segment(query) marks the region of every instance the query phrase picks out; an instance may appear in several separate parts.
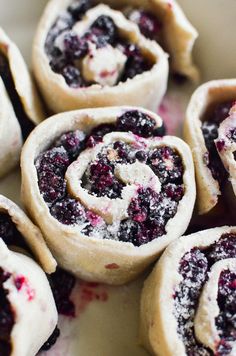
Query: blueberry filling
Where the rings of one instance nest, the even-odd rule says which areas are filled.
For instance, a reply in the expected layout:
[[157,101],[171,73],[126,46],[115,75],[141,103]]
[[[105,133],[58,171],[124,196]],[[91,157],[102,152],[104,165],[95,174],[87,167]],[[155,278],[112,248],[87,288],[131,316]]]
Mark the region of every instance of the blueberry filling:
[[74,276],[64,270],[57,268],[56,272],[48,276],[49,281],[53,294],[57,308],[59,314],[70,317],[75,317],[75,306],[73,302],[72,302],[70,298],[71,294],[76,282],[76,280]]
[[[182,198],[184,194],[182,175],[183,177],[183,167],[181,158],[175,151],[165,146],[154,150],[150,152],[134,149],[128,145],[118,141],[111,146],[94,162],[90,165],[86,174],[86,183],[85,188],[97,196],[106,196],[113,199],[121,197],[123,184],[118,181],[114,174],[114,169],[117,163],[134,163],[136,159],[147,163],[157,175],[163,184],[162,191],[158,194],[150,188],[142,188],[138,189],[136,197],[132,200],[128,209],[128,213],[129,219],[122,221],[118,233],[119,240],[126,242],[131,242],[137,246],[150,242],[155,238],[166,234],[165,226],[170,218],[174,217],[177,211],[178,203]],[[112,160],[107,159],[111,153]],[[168,167],[164,163],[168,161]]]
[[88,54],[89,48],[88,49],[88,44],[84,39],[80,39],[76,34],[72,32],[69,32],[65,34],[64,39],[64,46],[65,56],[69,59],[73,60],[77,60],[83,57]]
[[[75,1],[59,16],[54,24],[49,31],[45,44],[45,50],[48,56],[51,68],[54,72],[62,75],[69,86],[75,88],[82,87],[86,87],[96,83],[96,80],[92,81],[84,78],[81,61],[90,54],[89,43],[95,45],[97,49],[108,46],[109,45],[120,50],[127,58],[124,69],[117,80],[117,82],[126,80],[151,69],[153,65],[142,53],[140,49],[134,44],[130,43],[120,36],[118,29],[111,17],[104,15],[99,16],[91,25],[89,29],[83,35],[79,37],[72,29],[76,22],[82,19],[87,11],[96,4],[89,1],[81,0],[83,1]],[[152,15],[147,13],[143,13],[141,23],[142,29],[151,36],[155,33],[159,26]]]
[[[236,257],[236,235],[232,234],[224,234],[219,240],[206,249],[194,248],[190,251],[186,253],[180,261],[179,272],[183,279],[176,290],[174,295],[175,309],[175,314],[178,324],[178,331],[184,343],[187,356],[197,355],[204,356],[210,356],[214,353],[205,347],[197,341],[194,332],[194,319],[196,310],[202,289],[208,278],[208,273],[213,264],[220,260]],[[232,349],[227,341],[235,341],[236,339],[234,316],[236,311],[235,306],[235,274],[230,274],[225,272],[221,274],[219,283],[218,298],[220,312],[216,320],[217,328],[220,332],[221,341],[218,347],[218,351],[217,355],[227,355]]]
[[96,37],[97,44],[98,48],[101,47],[108,45],[106,44],[115,45],[116,42],[118,37],[118,30],[114,22],[109,16],[101,15],[94,22],[91,27],[91,31]]
[[[95,6],[100,2],[91,0],[77,0],[72,2],[70,6],[59,16],[51,28],[48,34],[45,45],[45,49],[50,59],[50,63],[52,70],[64,76],[68,85],[74,87],[85,87],[94,84],[85,81],[80,71],[77,69],[74,80],[69,82],[66,76],[65,78],[63,67],[74,64],[66,57],[65,53],[54,46],[56,38],[62,34],[63,32],[70,31],[76,22],[81,20],[88,10]],[[165,48],[162,31],[163,25],[159,18],[150,12],[140,8],[130,8],[127,12],[127,7],[118,7],[119,10],[122,11],[127,18],[137,24],[141,32],[145,37],[158,42]],[[132,57],[126,62],[125,70],[120,79],[120,81],[125,81],[129,78],[133,78],[134,76],[150,69],[153,66],[145,60],[137,47],[131,44],[127,44],[125,52],[126,55]],[[114,45],[119,47],[123,40],[118,36],[113,36],[114,32],[118,32],[109,26],[105,25],[103,28],[106,33],[104,36],[100,36],[100,31],[91,31],[85,34],[84,38],[91,39],[93,36],[93,42],[96,42],[99,47],[103,46],[108,43],[112,43]],[[178,83],[182,83],[186,81],[186,77],[180,73],[175,73],[174,77]],[[114,37],[116,41],[112,41]],[[78,72],[80,76],[78,79]]]
[[14,311],[13,311],[11,306],[7,298],[8,292],[4,287],[3,284],[11,277],[10,273],[5,272],[1,267],[0,269],[0,354],[3,356],[10,356],[12,351],[11,338],[11,333],[14,325],[15,319]]
[[83,79],[79,70],[80,69],[78,69],[72,65],[69,64],[64,67],[63,68],[61,72],[61,73],[65,80],[68,85],[73,88],[81,87],[85,87],[86,85],[85,81]]
[[103,140],[103,136],[113,131],[116,131],[117,127],[115,125],[111,124],[101,124],[92,130],[86,141],[86,147],[91,148],[96,146],[96,144],[101,143]]
[[130,131],[139,136],[148,137],[153,136],[156,124],[155,120],[151,118],[151,117],[147,119],[147,117],[144,113],[137,111],[127,111],[127,112],[120,116],[117,121],[117,127],[118,131]]
[[229,135],[227,135],[229,139],[233,142],[236,142],[236,128],[232,129],[231,129],[228,134]]
[[136,45],[128,43],[129,44],[122,45],[124,53],[127,57],[127,61],[126,62],[124,71],[122,75],[121,76],[120,81],[123,82],[127,81],[127,79],[131,79],[135,77],[137,75],[147,71],[151,69],[152,66],[150,62],[145,59],[141,52],[141,51]]
[[[76,282],[76,278],[66,271],[59,268],[57,268],[56,272],[48,276],[48,278],[52,291],[56,305],[58,313],[67,317],[75,317],[75,304],[71,301],[70,297]],[[56,327],[52,334],[42,347],[41,346],[41,351],[47,351],[52,348],[52,347],[57,341],[60,335],[60,331],[58,327]]]
[[81,20],[82,18],[85,14],[92,6],[91,1],[89,0],[77,0],[73,2],[72,3],[68,8],[68,11],[72,16],[75,22],[76,21]]
[[112,124],[102,124],[92,130],[86,141],[86,147],[91,148],[97,144],[102,142],[103,136],[108,133],[117,131],[124,132],[129,131],[139,136],[145,137],[149,137],[153,136],[158,137],[163,137],[167,131],[163,122],[162,127],[156,128],[155,120],[148,116],[135,110],[124,113],[118,118],[116,125]]
[[0,238],[4,241],[7,246],[16,246],[21,248],[29,252],[29,248],[20,232],[17,230],[16,226],[9,215],[5,213],[0,213]]
[[207,116],[202,125],[202,131],[208,152],[208,160],[207,165],[211,171],[213,178],[217,180],[222,188],[227,180],[228,174],[225,169],[218,154],[214,141],[218,136],[218,130],[219,126],[228,116],[233,103],[231,102],[226,102],[216,105],[212,112]]
[[14,80],[11,71],[10,67],[9,62],[6,56],[0,51],[0,76],[2,79],[5,87],[14,109],[17,118],[21,127],[23,138],[26,139],[30,132],[34,129],[35,125],[29,118],[26,113],[23,106],[22,102],[16,90]]
[[76,130],[76,131],[63,134],[55,143],[56,148],[57,147],[61,147],[62,146],[66,151],[70,159],[76,159],[79,154],[84,147],[85,143],[85,135],[82,131],[78,130]]
[[185,346],[187,356],[194,355],[207,356],[213,354],[203,346],[197,342],[194,332],[194,322],[195,310],[196,310],[201,289],[206,281],[208,268],[209,268],[207,258],[202,250],[194,249],[186,254],[185,254],[180,263],[179,272],[184,280],[180,284],[177,291],[175,293],[175,313],[178,323],[178,333],[180,334]]
[[158,130],[154,119],[138,111],[129,111],[118,117],[117,122],[113,124],[102,124],[94,128],[87,136],[79,130],[66,133],[57,139],[48,150],[40,154],[35,163],[38,175],[38,184],[40,192],[50,211],[51,215],[64,225],[77,225],[81,227],[81,232],[88,236],[96,236],[96,233],[110,239],[118,239],[125,242],[130,242],[137,246],[147,243],[166,233],[165,227],[169,219],[173,218],[177,211],[178,205],[184,194],[183,178],[184,170],[182,160],[178,152],[169,147],[163,146],[148,151],[145,147],[141,148],[136,143],[130,144],[118,141],[105,145],[97,156],[88,166],[82,178],[82,185],[89,193],[98,197],[107,197],[111,199],[121,198],[125,183],[116,176],[115,171],[117,164],[131,164],[138,161],[148,165],[161,181],[162,185],[161,191],[157,194],[151,187],[147,188],[140,186],[137,191],[128,208],[128,216],[115,230],[113,225],[107,225],[102,218],[88,210],[70,195],[66,187],[65,174],[68,167],[84,149],[93,147],[97,144],[103,142],[103,136],[110,132],[121,131],[127,131],[134,132],[137,138],[137,143],[142,139],[137,136],[149,137],[157,134]]
[[[177,211],[178,201],[168,197],[165,192],[166,187],[163,187],[162,192],[157,193],[150,188],[140,188],[137,193],[138,193],[137,197],[133,198],[129,206],[128,211],[129,219],[123,220],[120,225],[120,228],[118,232],[119,241],[130,242],[137,246],[147,243],[158,237],[163,236],[166,232],[165,227],[169,219],[173,217]],[[181,192],[179,195],[180,200],[183,196],[184,192],[182,186],[175,186],[175,190],[180,188]]]
[[181,158],[172,148],[165,146],[160,148],[153,151],[149,156],[148,163],[163,184],[171,183],[180,184],[182,183],[182,178],[184,169]]
[[88,170],[85,174],[87,176],[85,179],[87,183],[85,187],[97,196],[99,197],[106,196],[112,199],[116,198],[121,197],[121,193],[123,188],[123,184],[119,182],[119,180],[114,176],[115,162],[112,163],[102,156],[99,160],[91,164]]
[[[5,291],[2,285],[9,277],[10,279],[10,274],[4,272],[0,267],[0,332],[0,354],[3,356],[9,356],[11,353],[10,334],[14,324],[14,314],[7,299],[7,291]],[[18,247],[30,253],[31,252],[22,235],[17,229],[10,216],[5,213],[0,213],[0,236],[8,247],[14,246]],[[47,350],[55,343],[58,336],[59,336],[57,328],[52,335],[42,348],[42,350]]]
[[64,198],[66,194],[66,182],[64,181],[64,177],[66,170],[70,163],[69,157],[67,152],[62,145],[61,147],[55,147],[51,149],[40,155],[36,162],[36,166],[38,173],[39,183],[39,187],[42,195],[44,199],[47,203],[53,203],[60,199]]
[[227,270],[221,273],[219,281],[218,298],[218,303],[220,310],[220,312],[216,319],[216,325],[219,332],[220,330],[221,340],[218,346],[218,355],[226,355],[231,352],[232,348],[230,342],[236,340],[236,273],[231,272]]
[[51,349],[52,347],[56,342],[60,335],[60,331],[58,327],[56,327],[53,332],[52,334],[43,346],[41,347],[40,351],[47,351]]
[[66,225],[69,225],[82,224],[86,222],[86,219],[85,210],[81,204],[74,199],[70,198],[71,197],[66,197],[66,198],[57,202],[51,207],[50,211],[51,215],[55,218],[60,222]]
[[91,162],[82,179],[84,183],[85,188],[95,195],[100,197],[102,196],[106,196],[112,199],[121,197],[121,195],[124,184],[116,178],[114,173],[116,165],[119,163],[121,164],[128,163],[134,163],[134,151],[129,145],[119,141],[118,141],[113,144],[111,144],[105,147],[102,152],[98,154],[96,161]]
[[129,15],[129,19],[137,24],[142,34],[146,37],[152,40],[160,41],[160,37],[161,33],[162,25],[155,15],[147,11],[141,10],[133,10]]

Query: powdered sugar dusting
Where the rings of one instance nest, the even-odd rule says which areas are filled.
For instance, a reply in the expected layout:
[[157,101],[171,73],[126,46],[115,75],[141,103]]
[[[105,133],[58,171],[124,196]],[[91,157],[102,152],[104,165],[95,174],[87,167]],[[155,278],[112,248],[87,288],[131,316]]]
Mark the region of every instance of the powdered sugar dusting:
[[[160,137],[164,132],[163,127],[157,127],[157,123],[154,118],[137,110],[129,110],[117,117],[117,121],[115,125],[102,124],[92,130],[91,135],[96,138],[93,143],[101,142],[108,133],[120,131],[128,131],[133,133],[131,142],[120,140],[102,145],[100,152],[97,152],[82,174],[81,185],[87,193],[99,198],[107,197],[111,201],[101,206],[105,215],[109,212],[112,199],[121,199],[125,189],[130,183],[115,174],[116,165],[146,164],[154,179],[150,179],[147,183],[141,182],[142,188],[149,188],[153,191],[159,191],[159,180],[163,186],[160,192],[162,203],[158,205],[158,214],[155,214],[155,209],[151,209],[152,216],[150,216],[148,206],[140,210],[137,202],[137,210],[141,211],[130,216],[126,206],[121,219],[117,218],[108,223],[99,216],[99,210],[91,208],[92,212],[68,191],[65,176],[67,170],[70,165],[87,146],[85,134],[80,131],[68,132],[57,138],[51,148],[39,155],[35,162],[38,175],[38,183],[40,192],[48,206],[52,216],[64,225],[77,226],[85,236],[101,239],[110,239],[133,243],[138,246],[148,242],[165,233],[165,226],[168,220],[176,214],[178,203],[184,195],[183,179],[184,169],[181,155],[176,150],[164,145],[155,149],[149,149],[147,138]],[[127,239],[127,227],[130,227],[129,234]],[[133,220],[133,224],[129,224],[129,218]],[[133,182],[137,185],[141,183],[137,181]],[[160,209],[164,210],[159,214]],[[144,223],[144,227],[139,225]]]
[[[201,293],[203,287],[208,278],[208,274],[213,264],[220,260],[231,258],[235,258],[236,254],[236,234],[223,234],[220,240],[205,249],[194,248],[185,254],[180,261],[179,268],[179,273],[183,279],[175,290],[174,293],[174,314],[177,320],[178,327],[177,331],[185,346],[187,355],[193,355],[208,356],[212,354],[211,351],[198,342],[195,336],[194,329],[194,319],[198,303]],[[224,355],[226,348],[223,349],[222,343],[220,343],[218,353]],[[221,317],[228,317],[229,313],[226,315],[222,308],[221,313]],[[223,323],[218,323],[225,332],[227,331]],[[224,298],[228,297],[230,299],[229,293],[224,295]],[[225,337],[223,331],[221,334],[221,338]],[[226,288],[224,288],[224,293],[226,293]],[[222,352],[224,353],[220,353],[220,347]]]

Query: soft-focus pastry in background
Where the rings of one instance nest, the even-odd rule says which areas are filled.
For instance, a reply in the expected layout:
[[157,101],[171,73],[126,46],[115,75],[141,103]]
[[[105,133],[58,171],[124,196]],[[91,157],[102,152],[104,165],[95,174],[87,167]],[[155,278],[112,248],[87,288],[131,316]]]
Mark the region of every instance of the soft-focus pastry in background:
[[[138,105],[155,111],[160,103],[166,91],[168,75],[168,56],[156,42],[148,39],[141,34],[137,25],[123,15],[121,11],[115,10],[104,4],[95,4],[90,8],[89,2],[82,1],[78,2],[73,2],[66,0],[54,0],[49,2],[40,21],[35,37],[33,47],[33,70],[37,81],[48,107],[54,112],[58,112],[84,108],[123,105]],[[78,9],[74,8],[78,5]]]
[[44,118],[41,106],[33,83],[23,58],[19,50],[13,42],[8,37],[0,27],[0,176],[2,176],[18,164],[22,143],[22,139],[27,137],[30,131]]
[[229,174],[229,180],[232,186],[235,197],[236,195],[236,102],[230,110],[229,115],[220,125],[218,131],[218,137],[215,141],[216,147],[219,155],[224,166],[226,170]]
[[[229,186],[234,185],[234,159],[233,153],[230,154],[230,164],[228,165],[224,157],[225,150],[228,149],[229,142],[231,151],[235,145],[234,139],[235,123],[233,118],[235,114],[229,114],[236,98],[236,79],[230,79],[228,80],[217,80],[208,82],[200,86],[194,93],[187,108],[185,124],[184,125],[184,139],[190,145],[193,155],[195,166],[197,189],[197,200],[198,210],[201,215],[210,212],[213,208],[217,206],[221,193],[225,196],[226,201],[235,202],[235,193],[228,191]],[[219,140],[224,139],[220,136],[225,135],[224,128],[231,121],[232,124],[227,135],[231,135],[227,140],[227,146],[223,147],[223,143],[218,140],[218,135],[220,135]],[[226,119],[230,116],[232,119]]]
[[[110,6],[118,9],[124,13],[127,17],[138,25],[141,32],[144,36],[155,41],[160,44],[163,49],[170,55],[170,68],[172,73],[178,75],[188,78],[195,81],[199,80],[199,74],[198,70],[194,64],[192,52],[195,42],[198,36],[198,32],[191,24],[186,17],[182,9],[175,0],[123,0],[107,0],[103,1]],[[74,5],[71,5],[72,10],[76,9],[76,2],[78,5],[87,2],[85,1],[74,1]],[[98,3],[98,1],[91,1],[91,3]]]
[[202,355],[206,356],[215,355],[235,355],[236,350],[235,319],[236,273],[236,227],[223,227],[203,231],[190,235],[181,237],[167,248],[146,281],[142,292],[141,303],[141,326],[140,330],[141,342],[153,355],[164,356]]

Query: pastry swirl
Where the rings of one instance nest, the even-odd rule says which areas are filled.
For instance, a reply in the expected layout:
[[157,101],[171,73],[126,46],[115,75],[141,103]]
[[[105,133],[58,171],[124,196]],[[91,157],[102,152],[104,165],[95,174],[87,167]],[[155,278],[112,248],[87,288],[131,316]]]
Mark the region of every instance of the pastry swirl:
[[[51,335],[56,326],[58,317],[56,307],[48,280],[43,270],[30,256],[34,256],[40,263],[46,272],[50,273],[55,271],[56,263],[46,246],[41,234],[39,230],[15,204],[3,196],[0,196],[0,286],[1,293],[0,302],[1,311],[0,318],[0,353],[4,356],[35,355]],[[37,327],[42,324],[42,328]]]
[[23,149],[21,162],[22,172],[22,195],[25,205],[40,227],[53,254],[62,267],[85,279],[115,284],[121,284],[133,279],[151,263],[173,239],[177,238],[186,230],[191,216],[195,198],[195,185],[192,159],[188,146],[179,138],[168,136],[160,137],[163,133],[162,120],[155,114],[140,108],[128,107],[118,107],[103,109],[91,109],[65,113],[51,118],[37,128],[28,139]]
[[119,5],[117,0],[106,0],[105,2],[112,6],[119,8],[133,21],[139,26],[140,30],[145,37],[155,40],[170,54],[170,68],[172,73],[183,76],[195,81],[199,80],[199,72],[193,62],[192,53],[194,44],[198,36],[198,32],[191,24],[186,17],[183,11],[176,1],[160,0],[142,1],[144,0],[132,0],[127,4],[127,0],[119,0]]
[[[233,109],[231,115],[229,113],[235,99],[236,80],[232,79],[230,80],[218,80],[205,83],[196,90],[191,99],[187,109],[184,131],[184,137],[186,142],[190,145],[193,155],[195,165],[197,186],[197,201],[200,214],[204,214],[212,210],[218,204],[219,196],[227,189],[229,178],[234,188],[234,154],[233,156],[234,145],[233,138],[225,137],[227,127],[231,121],[232,126],[230,129],[232,132],[235,128]],[[229,194],[224,194],[227,201]]]
[[122,105],[139,105],[155,111],[166,91],[168,72],[168,62],[167,55],[158,44],[144,37],[140,32],[136,24],[127,19],[120,11],[114,10],[103,4],[97,5],[83,12],[82,18],[74,18],[71,13],[68,0],[51,0],[47,6],[39,24],[33,47],[33,68],[35,76],[48,107],[54,112],[59,112],[83,108]]
[[234,316],[235,318],[236,268],[236,227],[223,227],[203,231],[187,236],[182,237],[168,247],[145,283],[141,300],[141,336],[143,344],[155,355],[175,356],[184,355],[202,355],[206,356],[217,355],[234,355],[236,342]]
[[8,37],[0,27],[0,99],[1,103],[0,108],[1,141],[0,158],[0,176],[4,175],[18,163],[22,144],[22,135],[24,139],[38,122],[42,121],[43,117],[42,109],[34,86],[29,74],[25,63],[18,48],[16,46]]

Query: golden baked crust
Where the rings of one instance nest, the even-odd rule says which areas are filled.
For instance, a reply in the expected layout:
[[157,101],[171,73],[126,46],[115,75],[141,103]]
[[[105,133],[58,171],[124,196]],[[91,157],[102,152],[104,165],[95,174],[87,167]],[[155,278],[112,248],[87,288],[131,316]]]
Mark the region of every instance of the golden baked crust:
[[[203,249],[208,247],[218,241],[225,234],[236,234],[236,227],[224,227],[211,229],[184,236],[169,245],[149,276],[145,282],[141,297],[141,306],[140,313],[141,317],[140,326],[140,337],[142,345],[149,350],[151,354],[161,356],[183,356],[187,355],[183,341],[177,330],[177,320],[174,314],[174,300],[173,296],[179,284],[184,278],[178,273],[180,261],[185,254],[195,248]],[[215,327],[213,326],[214,316],[219,314],[219,310],[216,311],[216,288],[218,292],[218,283],[220,271],[230,268],[235,272],[235,266],[236,260],[235,259],[226,259],[215,263],[211,269],[209,276],[209,280],[203,288],[204,292],[200,299],[200,304],[194,321],[195,327],[195,333],[200,340],[205,346],[211,347],[214,352],[218,342],[220,339]],[[208,300],[209,292],[212,299]],[[211,342],[214,338],[215,343]],[[207,305],[205,303],[207,297]]]
[[213,177],[211,171],[207,166],[206,157],[208,151],[207,150],[201,128],[201,119],[206,110],[213,104],[220,103],[232,100],[235,100],[236,81],[234,78],[229,80],[217,80],[208,82],[202,85],[196,90],[192,96],[186,111],[186,118],[184,126],[184,139],[189,145],[192,151],[195,166],[197,187],[197,202],[199,213],[204,214],[213,209],[217,204],[219,195],[221,195],[219,184]]
[[66,0],[51,0],[48,4],[38,26],[33,46],[33,71],[41,91],[48,106],[54,112],[59,112],[84,108],[123,105],[138,105],[152,110],[156,110],[166,91],[168,75],[168,57],[157,43],[149,40],[142,36],[137,26],[133,23],[125,18],[121,12],[110,9],[108,6],[100,5],[94,8],[98,16],[102,14],[106,14],[112,17],[118,28],[130,41],[138,46],[147,58],[151,59],[153,66],[150,70],[138,75],[124,82],[120,82],[114,86],[103,86],[95,84],[85,88],[73,88],[69,87],[61,75],[53,72],[49,64],[49,60],[45,50],[45,42],[49,31],[59,14],[69,5],[70,1]]
[[[122,107],[83,110],[59,114],[47,120],[34,130],[24,145],[21,158],[22,176],[22,198],[27,209],[42,231],[53,254],[61,266],[86,280],[104,282],[112,284],[120,284],[125,283],[133,279],[147,267],[163,250],[172,240],[180,236],[185,230],[191,218],[195,197],[195,187],[193,166],[191,154],[189,148],[181,139],[169,136],[153,139],[152,143],[147,139],[146,143],[156,146],[165,145],[176,148],[182,159],[185,169],[183,177],[185,193],[183,198],[179,203],[176,215],[166,225],[167,234],[137,248],[131,243],[93,237],[84,236],[80,231],[79,227],[63,225],[52,216],[39,191],[37,173],[34,162],[41,152],[45,151],[62,133],[78,129],[87,132],[99,124],[116,122],[118,116],[129,110],[138,110],[149,115],[156,120],[158,126],[161,126],[161,119],[155,114],[140,108]],[[130,140],[131,134],[115,132],[116,137],[127,135]],[[101,210],[104,198],[100,198],[97,208]],[[71,168],[76,161],[74,161],[67,171]],[[110,214],[109,209],[103,210]],[[91,195],[91,201],[96,199]],[[107,135],[111,137],[112,133]]]

